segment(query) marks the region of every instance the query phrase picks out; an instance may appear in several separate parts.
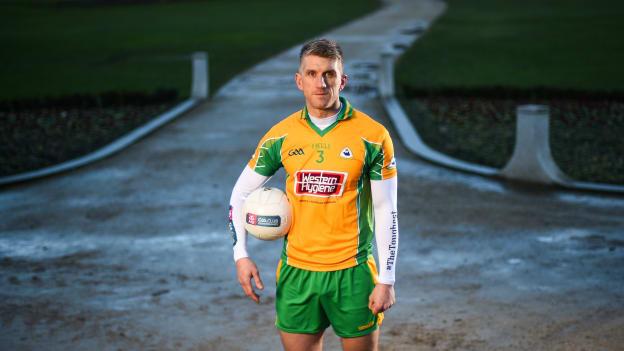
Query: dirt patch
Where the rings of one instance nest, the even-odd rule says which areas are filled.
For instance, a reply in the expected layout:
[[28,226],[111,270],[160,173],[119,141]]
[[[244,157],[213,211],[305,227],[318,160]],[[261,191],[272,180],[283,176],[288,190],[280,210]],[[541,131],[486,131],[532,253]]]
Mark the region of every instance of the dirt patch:
[[390,341],[381,349],[385,351],[393,351],[412,350],[416,351],[433,350],[479,350],[485,343],[484,341],[468,336],[467,332],[461,328],[462,320],[458,319],[453,322],[457,325],[453,330],[432,328],[420,323],[408,323],[396,325],[384,332],[389,334],[385,338]]

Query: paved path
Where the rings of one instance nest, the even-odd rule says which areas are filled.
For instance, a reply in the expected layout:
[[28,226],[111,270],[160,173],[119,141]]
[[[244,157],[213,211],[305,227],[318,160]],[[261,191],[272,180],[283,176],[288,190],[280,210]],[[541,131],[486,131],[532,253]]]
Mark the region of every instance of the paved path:
[[[298,46],[238,76],[220,91],[214,99],[118,155],[104,161],[63,175],[1,190],[0,194],[0,313],[2,320],[0,349],[99,350],[135,349],[256,350],[279,350],[279,341],[273,324],[274,271],[280,244],[251,241],[250,249],[259,264],[267,287],[259,306],[245,300],[235,281],[229,235],[225,229],[227,205],[231,188],[261,135],[274,123],[302,106],[303,101],[293,82]],[[399,303],[388,315],[382,340],[383,350],[594,349],[613,350],[624,343],[624,304],[623,300],[624,272],[624,199],[512,185],[437,168],[408,155],[395,137],[399,161],[401,246],[397,287]],[[399,34],[401,29],[413,27],[417,20],[430,21],[445,8],[442,2],[430,0],[390,1],[382,10],[326,34],[342,43],[352,84],[346,94],[356,107],[381,120],[394,133],[374,92],[376,63],[381,50],[390,43],[410,39]],[[329,332],[327,343],[329,350],[337,348],[338,340]],[[279,185],[283,180],[282,174],[271,181]]]

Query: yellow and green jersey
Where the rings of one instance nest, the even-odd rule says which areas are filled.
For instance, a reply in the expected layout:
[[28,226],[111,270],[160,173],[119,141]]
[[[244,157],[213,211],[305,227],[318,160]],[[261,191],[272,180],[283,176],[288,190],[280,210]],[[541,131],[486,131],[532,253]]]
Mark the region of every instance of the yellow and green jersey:
[[282,166],[286,172],[285,189],[293,210],[293,223],[284,243],[282,258],[290,266],[315,271],[331,271],[352,267],[364,262],[372,252],[372,241],[374,233],[374,221],[370,185],[370,180],[381,180],[391,178],[397,174],[392,141],[386,129],[367,115],[353,108],[346,99],[341,98],[342,107],[334,123],[322,131],[312,123],[306,108],[292,114],[271,128],[261,140],[248,166],[263,176],[271,176]]

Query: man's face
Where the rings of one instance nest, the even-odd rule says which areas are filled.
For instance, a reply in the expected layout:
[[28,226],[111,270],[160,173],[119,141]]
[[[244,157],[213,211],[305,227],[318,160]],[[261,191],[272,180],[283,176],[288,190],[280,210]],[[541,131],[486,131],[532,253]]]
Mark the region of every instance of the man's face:
[[307,55],[302,58],[301,64],[299,70],[295,76],[297,86],[304,94],[308,107],[319,110],[324,110],[334,108],[339,98],[339,93],[344,87],[347,81],[347,76],[343,74],[341,61],[334,59],[311,55]]

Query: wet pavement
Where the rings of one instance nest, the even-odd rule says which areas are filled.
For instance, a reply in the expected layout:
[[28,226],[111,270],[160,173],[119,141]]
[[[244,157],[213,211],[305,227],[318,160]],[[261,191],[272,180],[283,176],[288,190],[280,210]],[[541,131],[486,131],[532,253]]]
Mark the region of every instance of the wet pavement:
[[[226,221],[230,190],[258,141],[271,125],[302,107],[303,99],[293,82],[298,46],[237,76],[210,101],[114,157],[63,175],[0,189],[0,350],[278,350],[280,343],[273,324],[274,278],[281,243],[250,240],[250,252],[259,265],[266,286],[260,306],[245,298],[236,282]],[[431,22],[445,7],[439,1],[391,1],[380,11],[326,34],[342,43],[352,84],[345,94],[356,107],[384,123],[392,133],[398,158],[400,246],[397,282],[397,305],[389,312],[382,328],[382,350],[620,350],[624,337],[624,198],[508,183],[444,169],[419,160],[403,149],[376,96],[376,67],[382,49],[415,39],[404,33],[422,21]],[[327,350],[337,349],[339,342],[330,330],[325,341]],[[284,180],[282,171],[270,183],[280,187]]]

